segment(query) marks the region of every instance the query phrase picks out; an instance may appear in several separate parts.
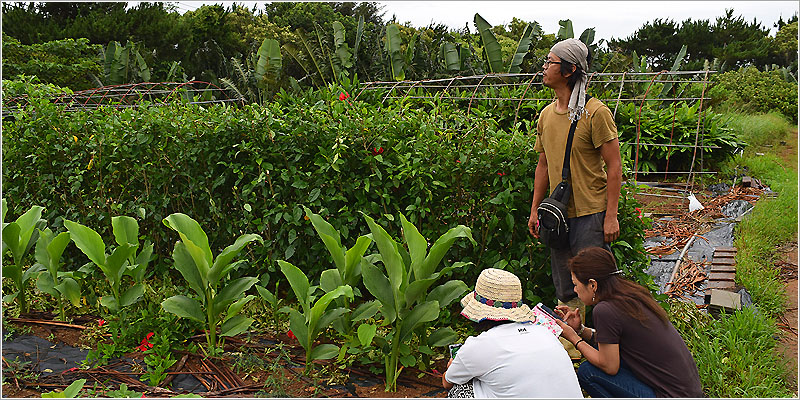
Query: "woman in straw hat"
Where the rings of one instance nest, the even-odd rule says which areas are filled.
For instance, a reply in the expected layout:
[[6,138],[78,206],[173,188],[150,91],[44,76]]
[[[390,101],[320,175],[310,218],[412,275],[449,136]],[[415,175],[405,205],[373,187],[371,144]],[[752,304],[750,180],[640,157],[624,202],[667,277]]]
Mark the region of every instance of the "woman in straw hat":
[[557,321],[564,331],[560,334],[572,343],[586,358],[577,371],[581,387],[592,397],[704,397],[696,364],[684,341],[668,319],[665,311],[655,300],[648,289],[621,277],[613,255],[608,250],[598,247],[590,247],[581,251],[568,262],[575,291],[586,306],[593,306],[593,320],[596,330],[584,327],[581,323],[578,309],[571,310],[565,306],[558,306],[555,312],[561,315],[566,323]]
[[522,303],[522,290],[520,280],[512,273],[498,269],[490,268],[482,271],[477,280],[475,289],[460,300],[463,307],[462,315],[476,323],[476,331],[483,332],[476,336],[469,337],[450,361],[442,380],[444,388],[450,389],[447,397],[504,398],[535,397],[558,398],[583,398],[570,358],[557,338],[547,327],[536,323],[537,318],[528,306]]

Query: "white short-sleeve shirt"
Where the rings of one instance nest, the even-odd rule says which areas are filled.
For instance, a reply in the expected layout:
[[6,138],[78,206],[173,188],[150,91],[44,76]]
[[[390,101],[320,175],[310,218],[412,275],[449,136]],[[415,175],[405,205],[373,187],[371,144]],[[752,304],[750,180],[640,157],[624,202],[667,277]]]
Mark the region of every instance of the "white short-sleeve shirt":
[[531,323],[508,323],[493,328],[475,337],[469,337],[458,351],[455,359],[444,375],[449,383],[463,384],[473,379],[475,398],[583,398],[582,394],[572,362],[559,340],[543,326]]

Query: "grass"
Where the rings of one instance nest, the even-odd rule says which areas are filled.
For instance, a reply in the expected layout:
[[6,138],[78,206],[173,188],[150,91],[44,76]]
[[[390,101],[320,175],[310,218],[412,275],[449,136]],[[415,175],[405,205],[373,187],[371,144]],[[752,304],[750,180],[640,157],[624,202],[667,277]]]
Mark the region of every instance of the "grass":
[[777,147],[768,148],[763,156],[754,153],[764,150],[753,146],[774,145],[785,139],[795,128],[783,118],[772,113],[764,115],[747,115],[735,114],[732,118],[739,135],[751,144],[742,155],[735,157],[724,167],[729,171],[747,171],[748,175],[758,178],[779,195],[776,199],[761,198],[752,212],[736,227],[734,244],[737,249],[737,281],[751,293],[756,309],[747,308],[714,320],[683,304],[674,303],[671,312],[673,323],[686,341],[697,363],[703,388],[707,397],[792,397],[796,395],[796,388],[791,388],[785,379],[785,361],[776,356],[777,332],[775,317],[784,312],[785,290],[774,264],[776,246],[797,238],[797,166],[786,164],[775,154]]

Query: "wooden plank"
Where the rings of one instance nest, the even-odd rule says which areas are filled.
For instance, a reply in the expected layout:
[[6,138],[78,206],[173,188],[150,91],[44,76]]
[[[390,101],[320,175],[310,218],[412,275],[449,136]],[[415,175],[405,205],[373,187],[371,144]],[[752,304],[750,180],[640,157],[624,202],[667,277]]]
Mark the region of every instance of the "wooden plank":
[[709,275],[709,280],[712,281],[730,280],[731,281],[735,280],[735,276],[736,276],[735,272],[720,272],[712,271]]
[[734,266],[724,265],[713,265],[712,263],[710,271],[711,273],[718,272],[735,272],[736,268]]

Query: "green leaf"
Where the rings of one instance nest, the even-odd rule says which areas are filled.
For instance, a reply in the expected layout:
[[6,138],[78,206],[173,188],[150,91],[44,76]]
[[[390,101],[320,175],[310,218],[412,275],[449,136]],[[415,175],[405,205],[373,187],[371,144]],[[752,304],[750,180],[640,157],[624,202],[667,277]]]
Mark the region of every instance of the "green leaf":
[[529,52],[530,47],[534,34],[534,25],[529,22],[519,40],[517,47],[510,64],[508,70],[509,73],[517,73],[521,72],[521,66],[525,57]]
[[43,272],[38,275],[36,286],[39,290],[52,296],[58,296],[59,292],[55,288],[55,283],[51,274],[47,272]]
[[217,315],[230,304],[242,297],[243,293],[250,289],[254,284],[258,282],[258,279],[254,277],[242,277],[228,282],[213,298],[213,310],[215,315]]
[[77,307],[80,305],[81,293],[80,285],[72,278],[66,277],[55,287],[64,297],[68,299],[73,306]]
[[335,321],[341,317],[341,316],[349,311],[348,309],[341,307],[326,311],[319,319],[314,327],[314,331],[311,333],[316,336],[319,332],[323,331]]
[[294,309],[289,307],[285,307],[280,310],[289,313],[289,317],[290,329],[300,343],[306,351],[309,351],[309,335],[306,318],[301,313]]
[[461,62],[459,53],[456,48],[454,44],[450,42],[443,42],[440,49],[440,55],[441,55],[445,65],[445,68],[449,71],[456,71],[460,70]]
[[162,307],[167,311],[172,313],[180,317],[194,320],[205,324],[206,319],[200,304],[195,300],[182,295],[175,295],[165,300],[161,303]]
[[48,254],[51,265],[47,267],[50,269],[57,271],[59,262],[64,251],[70,241],[70,236],[69,232],[61,232],[48,244],[46,250]]
[[[387,272],[387,276],[391,285],[394,290],[399,290],[402,284],[405,271],[401,256],[398,250],[398,245],[382,227],[375,223],[373,219],[364,214],[366,220],[373,236],[373,239],[378,247],[382,260]],[[363,265],[362,267],[362,275],[363,273]]]
[[322,272],[320,276],[320,286],[325,292],[329,292],[336,289],[344,284],[337,269],[329,269]]
[[270,304],[274,306],[276,303],[276,297],[267,289],[261,286],[256,285],[256,288],[258,292],[264,300],[265,300]]
[[214,286],[222,276],[220,273],[224,267],[230,264],[233,259],[238,255],[245,246],[251,242],[256,241],[263,244],[263,239],[258,234],[244,234],[236,239],[235,243],[227,247],[218,255],[214,261],[212,268],[209,272],[208,282]]
[[247,330],[254,321],[254,319],[240,315],[237,315],[225,321],[220,328],[220,336],[235,336]]
[[131,254],[135,251],[136,247],[131,247],[131,245],[127,243],[119,245],[114,251],[106,260],[105,266],[108,275],[107,277],[117,288],[126,271],[125,264]]
[[4,245],[10,249],[15,262],[20,263],[22,256],[22,250],[20,244],[20,227],[15,221],[4,226],[2,231],[3,241]]
[[471,230],[467,227],[463,225],[459,225],[445,232],[432,246],[429,253],[424,262],[423,266],[417,279],[425,278],[433,274],[441,260],[457,238],[462,237],[468,238],[473,245],[477,245],[471,234]]
[[100,298],[100,304],[105,307],[107,307],[110,311],[114,312],[119,310],[120,308],[116,298],[115,298],[111,295],[107,295],[109,296],[104,296]]
[[193,219],[182,213],[174,213],[163,219],[163,223],[168,227],[178,232],[184,241],[187,239],[200,248],[205,256],[207,265],[212,265],[212,255],[207,236],[198,223]]
[[250,301],[256,297],[253,295],[249,295],[231,304],[226,313],[226,315],[222,322],[224,322],[228,320],[234,316],[238,315],[242,308]]
[[451,280],[435,288],[428,294],[427,299],[429,301],[436,300],[442,308],[449,306],[452,302],[461,298],[469,289],[463,281],[459,280]]
[[449,327],[446,327],[438,329],[429,335],[426,342],[428,346],[433,347],[439,347],[448,345],[454,342],[458,337],[454,330]]
[[357,332],[358,338],[361,345],[363,347],[370,345],[377,331],[377,326],[370,324],[362,324],[358,327]]
[[504,71],[503,67],[502,52],[501,46],[494,35],[491,30],[491,25],[477,13],[474,15],[474,22],[480,35],[489,68],[490,73],[500,73]]
[[392,322],[397,318],[397,313],[395,303],[394,291],[388,279],[378,268],[364,260],[362,264],[363,281],[366,288],[381,304],[381,311],[387,322]]
[[304,273],[298,268],[292,264],[282,260],[278,260],[281,271],[286,277],[290,284],[298,300],[301,304],[305,313],[307,313],[310,308],[308,290],[310,286],[308,279]]
[[78,379],[65,388],[63,392],[57,392],[55,391],[46,393],[42,393],[42,398],[75,398],[83,387],[87,379]]
[[331,224],[326,221],[319,215],[314,213],[308,208],[304,206],[305,213],[311,222],[315,230],[323,241],[328,251],[331,255],[337,268],[341,271],[343,271],[345,266],[345,251],[342,245],[339,233]]
[[321,344],[313,348],[311,352],[310,358],[313,360],[320,360],[329,359],[337,356],[339,351],[339,347],[335,345],[331,344]]
[[588,48],[593,42],[595,37],[595,32],[594,28],[586,28],[582,33],[579,38],[579,40],[585,44]]
[[64,226],[68,229],[71,239],[82,252],[93,262],[99,266],[105,265],[106,261],[105,250],[105,246],[99,234],[92,229],[77,223],[64,219]]
[[556,37],[560,40],[574,38],[573,27],[572,21],[569,19],[564,20],[560,20],[559,23],[560,27]]
[[125,307],[130,305],[138,301],[140,297],[144,294],[144,284],[135,284],[125,291],[120,297],[120,306]]
[[175,244],[172,256],[174,261],[174,267],[179,271],[186,281],[190,288],[191,288],[200,296],[205,296],[205,285],[193,259],[186,248],[185,244],[179,241]]
[[29,248],[33,246],[35,240],[38,236],[37,225],[44,227],[43,220],[41,220],[41,214],[44,208],[40,206],[32,206],[28,211],[18,218],[15,222],[20,227],[19,246],[20,256],[29,250]]
[[330,303],[336,298],[345,295],[352,298],[353,296],[352,287],[345,285],[338,288],[324,295],[315,302],[308,315],[309,326],[310,334],[314,334],[324,327],[316,325],[321,321],[322,317]]
[[126,216],[117,216],[112,218],[112,224],[113,232],[117,244],[121,245],[126,243],[137,246],[139,245],[138,236],[138,223],[134,218]]
[[401,40],[399,28],[397,24],[391,23],[386,26],[385,45],[385,49],[389,56],[390,60],[390,66],[393,79],[397,81],[401,81],[405,79],[404,64],[403,55],[401,49]]
[[419,232],[415,226],[407,220],[405,216],[401,212],[400,216],[404,237],[407,244],[411,261],[411,268],[414,272],[415,279],[421,279],[425,277],[419,275],[427,253],[427,243],[424,237]]
[[352,312],[351,317],[351,321],[357,321],[367,319],[373,317],[377,312],[381,304],[378,300],[373,300],[361,304]]
[[360,274],[360,264],[362,258],[372,242],[372,238],[366,235],[363,235],[358,238],[355,245],[345,252],[345,271],[343,271],[343,277],[344,283],[353,286],[357,285],[357,281]]
[[408,341],[412,332],[420,325],[424,323],[433,321],[437,319],[439,314],[439,304],[435,301],[430,301],[418,305],[403,319],[397,339],[404,343]]

